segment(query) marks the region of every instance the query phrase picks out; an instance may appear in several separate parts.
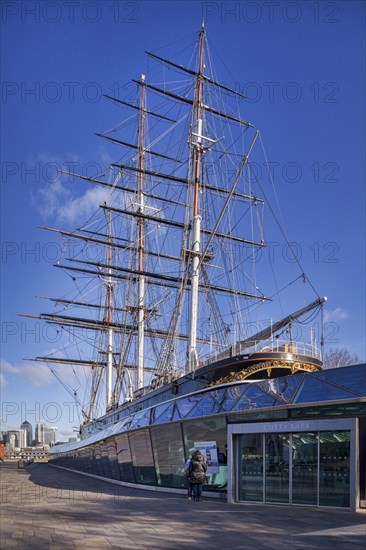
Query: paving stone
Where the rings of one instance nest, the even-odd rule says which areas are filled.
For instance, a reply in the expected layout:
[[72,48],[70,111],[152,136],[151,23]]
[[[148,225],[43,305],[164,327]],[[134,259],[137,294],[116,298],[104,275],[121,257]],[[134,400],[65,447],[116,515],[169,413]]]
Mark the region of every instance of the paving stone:
[[97,548],[101,550],[115,548],[141,550],[190,550],[201,547],[213,550],[225,548],[267,550],[322,550],[330,548],[334,550],[357,550],[366,547],[366,537],[362,527],[366,519],[366,513],[362,512],[355,514],[345,511],[325,509],[254,505],[234,505],[214,499],[196,503],[189,502],[184,495],[162,494],[115,486],[43,464],[28,470],[1,470],[1,480],[5,487],[22,487],[22,496],[29,496],[29,501],[5,490],[6,499],[3,504],[1,548],[20,548],[24,550],[86,550]]

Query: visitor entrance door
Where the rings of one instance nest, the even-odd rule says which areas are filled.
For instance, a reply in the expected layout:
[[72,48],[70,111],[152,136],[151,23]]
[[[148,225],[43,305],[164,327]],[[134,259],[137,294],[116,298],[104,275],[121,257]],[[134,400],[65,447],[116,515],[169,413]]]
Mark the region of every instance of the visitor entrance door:
[[315,432],[291,433],[292,445],[292,504],[302,504],[317,505],[318,468],[318,434]]
[[290,441],[289,434],[283,433],[276,433],[274,434],[265,434],[265,477],[264,481],[265,485],[265,502],[289,503],[289,484],[290,462]]
[[[350,429],[329,430],[285,431],[286,422],[278,425],[283,431],[267,433],[253,432],[261,426],[257,424],[243,425],[243,430],[250,428],[249,433],[237,433],[234,437],[234,453],[236,468],[236,500],[239,501],[324,506],[351,507],[351,488],[355,480],[356,470],[351,451],[352,443],[356,441]],[[240,426],[230,427],[231,431],[240,430]],[[322,426],[320,421],[315,427]],[[294,423],[287,423],[293,428]],[[313,423],[307,423],[311,428]]]

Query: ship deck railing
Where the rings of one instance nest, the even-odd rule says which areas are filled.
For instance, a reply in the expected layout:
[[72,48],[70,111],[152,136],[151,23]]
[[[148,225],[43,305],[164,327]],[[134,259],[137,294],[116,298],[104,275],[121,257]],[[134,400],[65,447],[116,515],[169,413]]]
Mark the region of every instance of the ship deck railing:
[[252,354],[265,353],[285,353],[290,354],[303,355],[317,360],[321,360],[321,350],[315,345],[296,341],[282,340],[276,338],[267,342],[259,341],[254,341],[248,345],[248,340],[245,345],[235,344],[223,352],[220,352],[215,355],[210,354],[201,361],[200,366],[205,366],[213,362],[240,355],[248,356]]

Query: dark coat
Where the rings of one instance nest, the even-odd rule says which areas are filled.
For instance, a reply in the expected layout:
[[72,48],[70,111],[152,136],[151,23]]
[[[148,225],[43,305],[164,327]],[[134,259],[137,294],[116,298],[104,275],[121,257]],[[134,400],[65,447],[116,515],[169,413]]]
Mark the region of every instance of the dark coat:
[[203,484],[206,480],[205,473],[207,469],[207,465],[205,460],[203,456],[200,452],[195,452],[191,460],[188,471],[190,481],[195,484]]

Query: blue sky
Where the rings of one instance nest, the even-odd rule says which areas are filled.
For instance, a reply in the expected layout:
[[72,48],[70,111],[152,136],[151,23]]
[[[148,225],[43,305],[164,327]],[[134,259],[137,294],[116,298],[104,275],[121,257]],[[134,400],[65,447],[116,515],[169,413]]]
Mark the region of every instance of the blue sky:
[[119,90],[119,97],[128,100],[134,89],[129,80],[139,77],[146,67],[144,51],[158,49],[167,56],[172,42],[198,33],[203,15],[213,56],[217,60],[221,79],[233,86],[239,86],[249,96],[241,111],[260,129],[269,157],[275,164],[275,179],[288,234],[300,246],[306,271],[320,294],[328,296],[326,317],[330,347],[345,347],[365,358],[365,125],[365,76],[365,3],[360,1],[310,2],[122,2],[106,0],[102,2],[2,2],[2,194],[1,209],[2,255],[2,408],[3,429],[17,428],[28,410],[27,419],[33,424],[37,421],[59,426],[61,440],[79,423],[69,397],[45,366],[24,362],[23,358],[43,354],[55,346],[39,322],[17,317],[17,313],[37,314],[48,308],[34,296],[55,294],[63,284],[64,275],[51,268],[59,243],[52,235],[37,229],[38,225],[76,227],[100,197],[100,189],[60,184],[54,169],[73,162],[76,169],[103,165],[112,159],[114,149],[101,143],[94,134],[115,124],[119,113],[100,94]]

